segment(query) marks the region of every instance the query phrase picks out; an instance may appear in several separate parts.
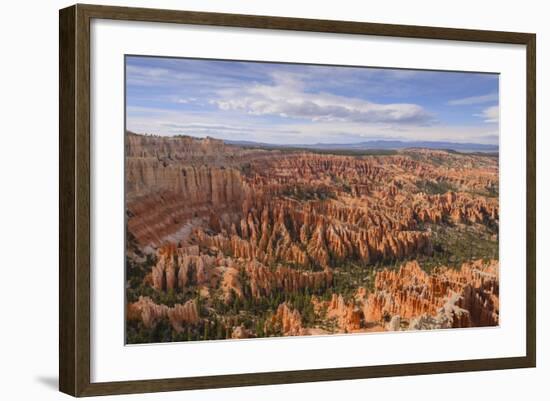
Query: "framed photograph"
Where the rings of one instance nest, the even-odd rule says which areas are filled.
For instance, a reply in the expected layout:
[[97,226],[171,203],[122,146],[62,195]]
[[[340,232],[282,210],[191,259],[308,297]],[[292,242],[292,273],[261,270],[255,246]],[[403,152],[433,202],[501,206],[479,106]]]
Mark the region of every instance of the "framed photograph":
[[535,34],[180,11],[77,5],[60,10],[60,391],[76,396],[132,393],[534,367],[536,358],[535,313]]

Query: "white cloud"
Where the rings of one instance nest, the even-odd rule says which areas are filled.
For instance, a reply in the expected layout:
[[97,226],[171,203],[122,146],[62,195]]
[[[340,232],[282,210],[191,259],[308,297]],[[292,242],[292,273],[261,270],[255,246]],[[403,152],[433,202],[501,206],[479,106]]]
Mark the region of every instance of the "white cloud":
[[304,90],[304,86],[297,75],[279,73],[271,75],[274,81],[274,85],[257,84],[235,90],[231,89],[218,91],[220,98],[210,101],[222,110],[233,110],[244,111],[252,115],[270,115],[291,118],[304,119],[317,122],[325,121],[376,123],[413,124],[426,125],[433,121],[433,117],[419,105],[406,103],[378,104],[361,99],[335,95],[327,93],[310,93]]
[[[128,64],[126,66],[126,81],[127,85],[158,90],[169,90],[176,93],[180,90],[195,90],[204,88],[204,83],[205,75],[209,74],[216,74],[215,72],[201,71],[193,68],[179,69],[174,69],[158,67],[145,67]],[[212,90],[235,85],[239,81],[229,76],[221,76],[218,74],[215,79],[209,81],[207,87]]]
[[353,122],[321,121],[314,124],[307,122],[302,123],[290,119],[283,123],[277,124],[252,116],[248,119],[243,119],[241,115],[232,113],[210,113],[171,111],[151,108],[129,107],[127,123],[129,130],[139,133],[150,133],[169,136],[176,135],[188,135],[200,137],[210,136],[221,139],[243,140],[281,144],[348,143],[353,143],[377,139],[415,141],[446,141],[462,143],[466,142],[498,144],[498,134],[492,125],[466,126],[444,126],[440,125],[420,126],[387,123],[369,124]]
[[176,99],[176,103],[183,104],[187,104],[192,103],[197,101],[197,99],[193,97],[188,97],[190,98],[178,98]]
[[486,108],[480,113],[482,114],[475,114],[475,116],[483,118],[485,123],[498,123],[499,121],[499,106],[492,106],[487,108]]
[[452,105],[456,106],[461,105],[467,105],[480,104],[490,102],[498,101],[498,93],[491,93],[485,95],[475,96],[452,100],[447,103],[448,105]]

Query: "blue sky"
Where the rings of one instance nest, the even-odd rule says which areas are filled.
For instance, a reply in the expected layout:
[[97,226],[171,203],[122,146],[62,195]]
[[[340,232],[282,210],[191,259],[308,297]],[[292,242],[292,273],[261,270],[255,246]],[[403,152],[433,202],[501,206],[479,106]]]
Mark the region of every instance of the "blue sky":
[[490,74],[308,65],[126,56],[126,73],[127,129],[139,133],[162,135],[182,135],[283,144],[352,143],[378,139],[411,141],[424,140],[498,144],[498,75]]

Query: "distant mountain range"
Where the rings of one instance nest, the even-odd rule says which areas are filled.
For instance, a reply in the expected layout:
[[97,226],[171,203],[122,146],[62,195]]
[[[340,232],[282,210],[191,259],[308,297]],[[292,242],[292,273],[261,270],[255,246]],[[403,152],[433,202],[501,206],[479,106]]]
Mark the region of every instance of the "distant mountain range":
[[491,153],[498,152],[498,145],[470,143],[461,143],[438,141],[410,141],[388,140],[373,140],[356,143],[342,144],[328,144],[324,143],[310,144],[282,145],[248,141],[242,141],[224,140],[225,143],[239,146],[269,148],[295,148],[306,149],[329,150],[395,150],[411,148],[423,148],[441,150],[451,150],[461,152],[486,152]]

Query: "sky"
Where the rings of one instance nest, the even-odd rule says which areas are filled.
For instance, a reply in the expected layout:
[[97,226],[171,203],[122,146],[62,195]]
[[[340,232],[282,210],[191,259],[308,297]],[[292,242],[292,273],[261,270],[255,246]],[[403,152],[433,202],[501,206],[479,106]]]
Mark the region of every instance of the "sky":
[[498,97],[499,80],[496,74],[331,66],[156,57],[126,56],[126,122],[128,131],[165,136],[182,135],[275,144],[357,143],[371,140],[440,141],[498,145],[499,102]]

